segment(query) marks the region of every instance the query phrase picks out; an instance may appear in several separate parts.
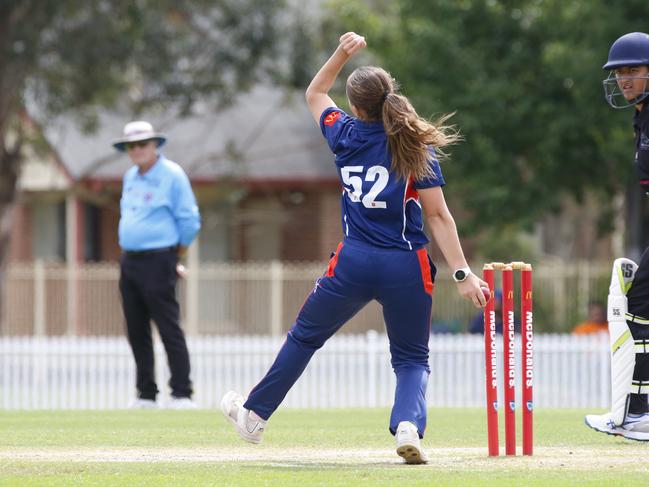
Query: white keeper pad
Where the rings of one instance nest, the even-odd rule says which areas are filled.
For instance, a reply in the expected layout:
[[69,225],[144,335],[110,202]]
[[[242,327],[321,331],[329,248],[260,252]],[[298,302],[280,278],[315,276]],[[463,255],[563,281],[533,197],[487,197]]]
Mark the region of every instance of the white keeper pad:
[[638,266],[628,258],[618,258],[613,265],[611,281],[609,290],[607,315],[611,349],[611,391],[612,395],[611,408],[611,418],[618,427],[623,423],[627,412],[628,396],[630,392],[635,364],[635,352],[634,341],[626,321],[627,305],[626,295],[630,288]]

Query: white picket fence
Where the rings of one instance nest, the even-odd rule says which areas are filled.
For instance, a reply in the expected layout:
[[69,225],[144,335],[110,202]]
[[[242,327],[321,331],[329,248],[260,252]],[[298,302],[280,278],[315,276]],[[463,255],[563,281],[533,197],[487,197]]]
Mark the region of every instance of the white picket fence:
[[[133,358],[125,338],[111,337],[0,337],[0,410],[56,409],[117,409],[126,407],[135,395]],[[393,401],[395,378],[391,369],[387,337],[371,331],[362,335],[342,335],[332,338],[315,356],[284,402],[285,407],[314,408],[363,407],[390,407]],[[573,408],[578,407],[607,408],[610,401],[608,336],[537,335],[535,339],[534,394],[535,407]],[[246,393],[263,376],[283,342],[282,338],[266,336],[205,336],[188,338],[196,398],[201,407],[215,408],[226,391],[233,389]],[[430,376],[427,394],[428,405],[432,407],[480,407],[484,405],[484,348],[482,336],[473,335],[432,335],[430,342]],[[168,398],[166,387],[168,373],[164,351],[160,343],[156,342],[157,379],[163,405]],[[520,364],[520,342],[517,343],[517,364]],[[502,350],[498,351],[499,362],[502,366]]]

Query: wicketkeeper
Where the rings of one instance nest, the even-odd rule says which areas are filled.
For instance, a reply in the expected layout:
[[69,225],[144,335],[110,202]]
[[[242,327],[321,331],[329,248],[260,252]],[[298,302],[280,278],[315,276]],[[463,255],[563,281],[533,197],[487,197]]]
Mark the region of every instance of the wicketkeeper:
[[[608,301],[608,318],[611,350],[612,408],[610,412],[602,415],[587,415],[585,421],[588,426],[598,431],[635,440],[649,441],[649,248],[644,251],[639,265],[627,258],[620,258],[614,261]],[[643,192],[649,195],[649,93],[647,85],[649,78],[649,34],[634,32],[625,35],[616,40],[610,49],[608,60],[602,68],[611,72],[604,82],[606,100],[614,108],[635,107],[633,122],[635,134],[635,165]]]

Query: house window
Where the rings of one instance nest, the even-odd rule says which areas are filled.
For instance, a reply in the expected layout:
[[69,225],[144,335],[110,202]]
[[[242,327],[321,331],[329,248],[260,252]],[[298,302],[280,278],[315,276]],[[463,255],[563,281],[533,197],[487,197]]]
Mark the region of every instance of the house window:
[[32,257],[47,260],[64,261],[66,252],[66,205],[64,200],[60,202],[35,202],[32,206],[31,210],[32,218]]
[[84,204],[84,257],[85,261],[99,261],[101,258],[100,244],[101,212],[99,207],[91,204]]
[[273,198],[250,199],[238,212],[241,223],[242,255],[243,260],[262,261],[281,259],[282,233],[282,227],[284,223],[285,217],[281,203]]
[[209,262],[220,261],[226,261],[231,258],[229,240],[232,232],[231,225],[231,217],[228,208],[201,208],[201,217],[202,223],[198,241],[200,260]]

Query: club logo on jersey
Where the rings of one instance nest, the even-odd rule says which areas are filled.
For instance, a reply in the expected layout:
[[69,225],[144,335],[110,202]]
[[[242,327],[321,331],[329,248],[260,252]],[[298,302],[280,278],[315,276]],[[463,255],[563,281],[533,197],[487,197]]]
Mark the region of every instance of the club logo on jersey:
[[332,126],[341,115],[341,112],[337,111],[329,113],[325,118],[324,121],[324,125],[328,126]]

